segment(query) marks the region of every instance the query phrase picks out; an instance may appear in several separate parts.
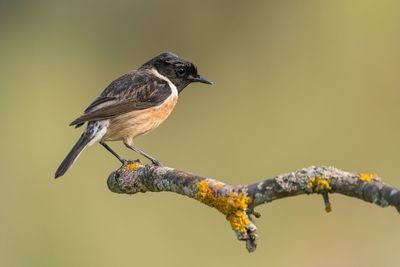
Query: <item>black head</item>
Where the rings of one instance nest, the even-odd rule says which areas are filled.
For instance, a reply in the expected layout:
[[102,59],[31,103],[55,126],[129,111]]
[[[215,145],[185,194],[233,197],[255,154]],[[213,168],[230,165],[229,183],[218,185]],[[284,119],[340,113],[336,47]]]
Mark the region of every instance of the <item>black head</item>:
[[172,53],[168,52],[164,52],[144,64],[142,68],[154,68],[162,75],[168,78],[177,88],[179,93],[189,84],[193,82],[200,82],[208,84],[212,84],[212,82],[205,78],[201,76],[197,73],[197,69],[195,65],[180,58]]

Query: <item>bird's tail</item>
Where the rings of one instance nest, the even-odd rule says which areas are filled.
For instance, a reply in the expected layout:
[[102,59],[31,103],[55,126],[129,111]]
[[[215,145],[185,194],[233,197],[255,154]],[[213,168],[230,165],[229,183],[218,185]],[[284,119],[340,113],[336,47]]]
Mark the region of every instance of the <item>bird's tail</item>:
[[80,138],[74,146],[58,168],[55,174],[55,178],[57,178],[65,174],[65,173],[71,166],[77,158],[85,148],[100,140],[105,134],[107,130],[108,124],[109,123],[106,119],[102,121],[93,121],[88,123],[85,129]]
[[91,138],[83,133],[77,142],[71,150],[58,168],[55,174],[55,178],[57,178],[65,174],[66,172],[71,166],[84,149],[87,147],[91,140]]

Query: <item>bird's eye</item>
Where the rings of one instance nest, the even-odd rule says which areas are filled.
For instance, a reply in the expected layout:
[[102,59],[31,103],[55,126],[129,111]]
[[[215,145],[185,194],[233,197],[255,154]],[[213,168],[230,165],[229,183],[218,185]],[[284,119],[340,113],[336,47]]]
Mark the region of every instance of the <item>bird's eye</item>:
[[176,68],[176,72],[179,76],[183,76],[186,72],[186,70],[182,67],[178,67]]

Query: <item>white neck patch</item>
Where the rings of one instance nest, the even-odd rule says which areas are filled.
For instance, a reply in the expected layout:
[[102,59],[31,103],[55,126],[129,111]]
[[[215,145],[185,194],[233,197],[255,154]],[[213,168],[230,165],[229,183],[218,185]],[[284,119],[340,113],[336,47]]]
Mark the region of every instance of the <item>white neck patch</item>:
[[167,82],[169,85],[172,91],[172,93],[170,97],[177,96],[178,96],[178,91],[176,87],[170,80],[171,79],[169,79],[161,74],[154,68],[152,68],[151,71],[155,76]]

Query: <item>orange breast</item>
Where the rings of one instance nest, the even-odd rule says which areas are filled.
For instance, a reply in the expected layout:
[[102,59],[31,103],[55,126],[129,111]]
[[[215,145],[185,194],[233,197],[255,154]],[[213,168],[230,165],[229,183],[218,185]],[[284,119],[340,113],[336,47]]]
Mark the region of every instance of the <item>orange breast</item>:
[[150,108],[143,110],[138,110],[119,115],[110,119],[110,123],[107,132],[104,136],[102,140],[107,141],[128,139],[132,139],[137,136],[145,134],[149,132],[159,126],[169,115],[175,106],[177,102],[178,96],[172,96],[167,99],[159,106]]

